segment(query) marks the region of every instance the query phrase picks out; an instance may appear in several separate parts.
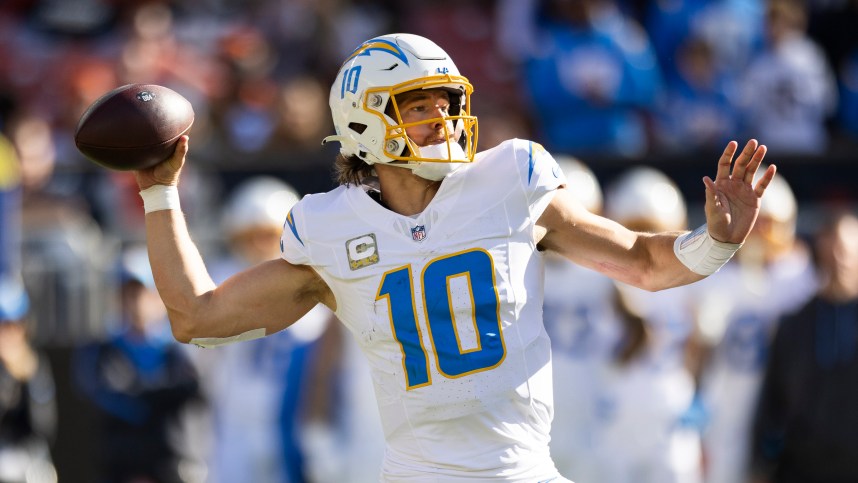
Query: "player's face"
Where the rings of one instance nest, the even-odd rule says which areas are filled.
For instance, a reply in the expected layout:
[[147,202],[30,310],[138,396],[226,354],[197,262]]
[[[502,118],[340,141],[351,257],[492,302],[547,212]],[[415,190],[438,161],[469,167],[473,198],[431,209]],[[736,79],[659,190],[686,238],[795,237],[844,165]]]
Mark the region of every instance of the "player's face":
[[[444,90],[436,89],[410,91],[399,95],[396,98],[403,124],[420,123],[406,128],[406,135],[419,146],[424,146],[446,142],[443,117],[449,115],[450,105],[449,94]],[[452,130],[449,130],[449,135],[452,135]],[[431,122],[422,121],[435,120]]]

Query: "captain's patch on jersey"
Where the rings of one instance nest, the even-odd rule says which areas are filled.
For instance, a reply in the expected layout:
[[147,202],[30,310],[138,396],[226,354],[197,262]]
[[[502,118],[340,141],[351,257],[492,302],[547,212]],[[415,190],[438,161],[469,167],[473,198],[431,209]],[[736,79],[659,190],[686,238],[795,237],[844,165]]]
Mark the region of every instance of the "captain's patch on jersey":
[[374,232],[348,240],[345,244],[350,268],[353,271],[379,262],[379,257],[376,239]]

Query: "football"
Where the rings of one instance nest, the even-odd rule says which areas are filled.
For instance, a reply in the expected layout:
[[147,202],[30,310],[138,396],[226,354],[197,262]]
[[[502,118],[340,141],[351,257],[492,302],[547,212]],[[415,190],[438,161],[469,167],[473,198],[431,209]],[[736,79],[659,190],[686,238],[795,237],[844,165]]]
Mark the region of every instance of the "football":
[[95,163],[110,169],[123,171],[147,169],[171,157],[180,136],[188,132],[194,120],[194,113],[191,103],[182,96],[169,88],[152,84],[130,84],[115,89],[105,94],[92,103],[81,116],[75,132],[75,144],[82,154]]

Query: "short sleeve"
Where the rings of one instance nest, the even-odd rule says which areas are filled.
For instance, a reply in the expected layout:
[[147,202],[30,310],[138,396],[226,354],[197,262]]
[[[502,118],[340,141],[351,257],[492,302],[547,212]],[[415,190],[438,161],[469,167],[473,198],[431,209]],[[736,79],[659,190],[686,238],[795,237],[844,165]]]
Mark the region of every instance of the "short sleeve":
[[280,245],[281,257],[285,260],[296,265],[306,265],[310,263],[308,248],[305,243],[306,239],[306,230],[304,221],[304,203],[299,202],[290,210],[286,218],[281,236]]
[[566,184],[566,179],[562,170],[554,158],[541,144],[530,141],[518,141],[519,144],[516,149],[522,183],[527,196],[532,218],[537,219],[546,208],[559,187]]

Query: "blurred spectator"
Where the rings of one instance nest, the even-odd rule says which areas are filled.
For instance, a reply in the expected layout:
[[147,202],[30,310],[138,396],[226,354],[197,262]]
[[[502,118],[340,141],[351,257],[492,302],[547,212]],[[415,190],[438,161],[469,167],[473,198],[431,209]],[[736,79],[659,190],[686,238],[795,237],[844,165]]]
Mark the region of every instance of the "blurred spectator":
[[25,223],[38,225],[54,222],[59,218],[70,216],[76,211],[88,213],[89,207],[80,190],[82,177],[57,171],[57,146],[52,125],[48,119],[36,113],[20,112],[10,122],[8,132],[19,158],[23,196],[23,208],[27,217]]
[[278,94],[276,106],[276,112],[278,116],[276,134],[283,144],[284,150],[313,151],[318,151],[320,140],[331,131],[331,123],[326,113],[328,109],[328,89],[319,80],[309,76],[293,78],[283,83]]
[[784,175],[780,172],[767,189],[756,225],[735,258],[715,274],[695,285],[700,298],[697,304],[701,353],[700,384],[703,403],[708,415],[708,422],[704,432],[704,444],[707,466],[706,483],[732,483],[746,481],[751,418],[768,355],[770,341],[779,317],[795,310],[811,296],[816,285],[812,261],[806,246],[796,237],[797,201]]
[[824,224],[815,236],[814,250],[822,284],[815,296],[796,313],[783,319],[776,334],[761,393],[754,426],[754,481],[762,483],[789,483],[793,482],[842,483],[858,481],[858,467],[855,463],[858,450],[855,435],[858,431],[858,393],[854,384],[858,376],[858,242],[858,215],[846,212],[838,214]]
[[[272,1],[257,2],[249,18],[250,22],[261,29],[267,40],[271,42],[271,52],[274,57],[274,76],[279,79],[285,79],[308,72],[322,72],[325,79],[339,67],[339,52],[336,52],[338,37],[336,19],[339,10],[344,4],[338,1],[295,0],[286,2]],[[354,49],[356,43],[347,49]]]
[[20,279],[9,275],[0,278],[0,481],[7,483],[43,482],[50,483],[57,481],[57,474],[53,465],[50,446],[55,435],[57,420],[56,396],[52,371],[46,356],[29,342],[27,321],[29,298]]
[[738,115],[735,108],[735,78],[733,74],[720,68],[715,58],[713,48],[707,40],[698,37],[689,39],[676,50],[676,75],[667,79],[665,91],[660,97],[655,124],[657,147],[660,151],[676,153],[692,153],[704,150],[717,150],[734,137],[738,127]]
[[611,0],[585,0],[572,2],[563,0],[544,0],[536,18],[522,21],[536,21],[540,50],[531,52],[521,70],[538,133],[546,147],[551,151],[586,156],[616,156],[633,157],[643,155],[648,148],[647,113],[652,110],[661,85],[660,72],[646,33],[633,19],[623,16]]
[[197,448],[198,442],[187,441],[188,435],[182,433],[183,417],[200,399],[197,375],[185,351],[173,338],[163,305],[156,291],[145,248],[134,247],[124,250],[119,263],[121,290],[121,324],[106,340],[93,342],[79,348],[74,360],[75,384],[85,398],[94,405],[99,414],[100,455],[103,460],[99,481],[106,483],[174,483],[194,481],[194,463],[186,452]]
[[692,39],[700,39],[710,46],[715,67],[720,71],[730,71],[738,73],[744,70],[752,57],[762,46],[765,6],[767,0],[660,0],[649,3],[644,24],[647,31],[650,35],[660,64],[664,71],[665,76],[669,79],[678,74],[679,50]]
[[[404,11],[407,7],[418,2],[402,2],[394,0],[334,0],[327,3],[327,10],[322,16],[328,24],[327,52],[330,60],[329,68],[337,69],[341,59],[348,57],[356,47],[367,39],[392,32],[409,31],[416,33],[414,29],[419,27],[412,25],[406,28],[403,21]],[[324,69],[319,69],[322,74],[321,78],[329,78],[336,75],[336,69],[328,75]],[[467,9],[467,2],[456,5]],[[456,9],[435,8],[435,11]],[[483,19],[471,19],[479,22]]]
[[858,36],[855,35],[854,26],[858,24],[858,0],[811,0],[807,2],[809,16],[808,33],[820,45],[827,55],[830,63],[840,73],[840,65],[844,60],[858,49]]
[[164,1],[132,3],[126,15],[128,37],[124,39],[118,60],[120,84],[137,83],[152,83],[167,86],[194,100],[195,107],[201,107],[206,98],[219,94],[224,75],[223,66],[194,43],[181,41],[177,36],[182,30],[182,25],[176,25],[177,19],[168,2]]
[[[409,32],[429,38],[443,39],[441,46],[456,62],[457,66],[473,85],[479,86],[479,93],[472,98],[472,113],[478,116],[498,105],[502,106],[501,112],[513,115],[523,109],[523,95],[516,69],[508,57],[496,49],[496,36],[508,26],[498,25],[495,21],[495,2],[488,0],[475,0],[467,2],[444,0],[429,3],[411,2],[402,11],[402,24],[406,26]],[[490,147],[482,144],[482,150]]]
[[103,285],[98,279],[109,260],[104,257],[104,248],[101,228],[91,216],[89,203],[85,196],[84,177],[78,172],[70,172],[58,169],[56,140],[49,120],[36,113],[18,112],[9,124],[9,136],[19,157],[21,178],[22,270],[29,282],[32,297],[46,303],[34,305],[32,336],[41,343],[54,342],[73,343],[102,327],[103,313],[99,306],[105,303],[95,295],[102,293]]
[[842,0],[823,2],[811,2],[809,33],[825,51],[839,81],[840,95],[840,102],[838,114],[832,127],[839,143],[831,149],[836,150],[842,146],[851,152],[858,142],[858,35],[854,32],[855,25],[858,25],[858,0]]
[[806,34],[807,14],[802,0],[772,0],[768,3],[766,41],[764,50],[755,57],[740,81],[739,107],[746,135],[761,139],[766,145],[780,153],[822,154],[828,148],[829,137],[826,121],[835,113],[837,105],[837,89],[834,76],[822,49]]
[[[538,16],[543,0],[498,0],[495,7],[495,42],[493,47],[504,60],[518,64],[539,52]],[[459,66],[461,71],[466,66]]]
[[[194,358],[211,405],[213,445],[209,459],[210,474],[207,481],[214,483],[229,483],[241,481],[260,483],[303,482],[306,477],[304,458],[299,443],[301,431],[303,404],[308,388],[322,383],[307,379],[310,356],[331,315],[327,309],[319,306],[286,330],[258,339],[195,351]],[[232,190],[224,208],[221,229],[227,244],[223,255],[209,261],[213,278],[218,284],[245,268],[279,257],[279,242],[288,211],[299,199],[298,194],[291,186],[272,176],[257,176],[246,180]]]
[[256,153],[262,150],[271,142],[275,127],[276,117],[275,109],[277,105],[276,100],[278,88],[274,80],[267,77],[250,77],[239,79],[235,98],[228,108],[223,119],[229,145],[240,153]]

